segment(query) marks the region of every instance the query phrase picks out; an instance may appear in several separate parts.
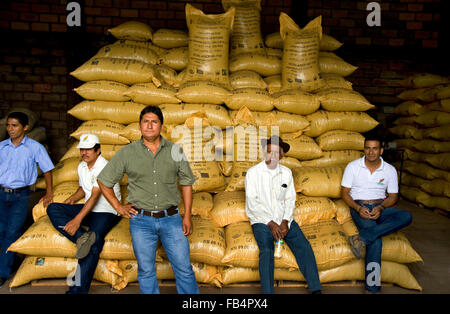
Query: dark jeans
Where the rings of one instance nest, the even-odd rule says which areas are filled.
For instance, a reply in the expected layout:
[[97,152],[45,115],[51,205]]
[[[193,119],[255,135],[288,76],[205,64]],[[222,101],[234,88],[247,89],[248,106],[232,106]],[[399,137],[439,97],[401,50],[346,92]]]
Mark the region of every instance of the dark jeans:
[[[379,218],[376,220],[364,219],[353,209],[351,209],[351,213],[353,220],[359,231],[360,236],[366,244],[365,267],[365,289],[372,292],[378,292],[381,288],[381,273],[375,274],[374,271],[381,272],[382,236],[389,235],[410,224],[412,220],[412,216],[408,211],[394,208],[385,208],[381,213]],[[371,211],[378,204],[361,204]],[[375,277],[379,280],[374,281]]]
[[0,191],[0,245],[1,249],[0,254],[0,277],[7,278],[10,276],[16,253],[8,251],[7,250],[11,244],[17,240],[21,235],[22,228],[27,216],[30,192],[29,188],[14,194]]
[[[321,290],[321,286],[314,254],[310,244],[296,222],[292,221],[290,228],[284,239],[285,243],[289,246],[295,257],[300,270],[304,276],[307,282],[309,290],[312,292],[319,290]],[[261,286],[263,294],[273,294],[274,290],[273,286],[274,282],[274,242],[275,240],[270,230],[270,227],[265,224],[257,223],[252,225],[253,232],[259,248],[259,269]]]
[[[96,239],[90,250],[89,254],[85,258],[78,260],[78,263],[75,277],[79,275],[74,282],[75,284],[70,287],[68,293],[88,293],[98,262],[100,254],[103,248],[105,235],[120,221],[121,217],[110,213],[101,213],[91,212],[82,220],[82,226],[89,226],[89,231],[93,231],[96,235]],[[47,209],[47,213],[54,227],[71,241],[75,243],[80,236],[87,231],[81,226],[73,236],[70,235],[59,227],[65,225],[70,221],[80,212],[84,205],[78,204],[71,205],[60,203],[51,203]]]

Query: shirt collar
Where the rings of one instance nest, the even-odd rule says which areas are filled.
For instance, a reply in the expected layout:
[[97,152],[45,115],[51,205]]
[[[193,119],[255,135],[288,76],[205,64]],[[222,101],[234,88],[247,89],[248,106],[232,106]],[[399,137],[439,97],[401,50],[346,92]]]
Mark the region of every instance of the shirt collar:
[[102,157],[101,153],[96,160],[92,168],[90,169],[88,167],[87,163],[84,161],[82,161],[82,166],[89,170],[93,170],[95,169],[98,164],[100,159],[104,159],[104,157]]
[[[161,140],[160,145],[160,147],[162,147],[166,146],[168,141],[161,135],[160,136]],[[140,141],[142,145],[146,148],[147,148],[143,142],[143,139],[141,135]]]
[[264,159],[260,164],[261,170],[264,171],[265,171],[272,174],[274,172],[279,173],[277,172],[281,172],[280,164],[278,163],[276,168],[272,170],[267,167],[267,164],[266,166]]
[[[366,165],[365,164],[365,156],[363,156],[360,160],[360,165],[363,169],[364,168],[368,169]],[[380,167],[379,167],[374,171],[379,171],[380,169],[380,171],[384,169],[384,161],[382,157],[380,156],[381,163]]]
[[[19,145],[23,144],[25,145],[27,140],[27,136],[24,136],[24,137],[21,142],[16,146],[21,146]],[[11,138],[9,138],[6,143],[6,144],[10,146],[15,147],[15,146],[12,142]]]

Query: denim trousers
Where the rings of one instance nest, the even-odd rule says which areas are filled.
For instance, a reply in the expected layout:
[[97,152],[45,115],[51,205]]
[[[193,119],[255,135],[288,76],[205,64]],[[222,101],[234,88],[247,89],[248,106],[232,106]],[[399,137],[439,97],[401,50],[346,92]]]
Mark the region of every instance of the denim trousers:
[[156,273],[155,259],[158,239],[160,239],[168,258],[175,276],[177,293],[182,294],[200,294],[192,266],[190,263],[190,249],[188,239],[183,233],[181,216],[178,212],[177,214],[160,218],[155,218],[138,214],[134,216],[130,220],[130,231],[132,238],[133,249],[138,263],[138,278],[141,294],[159,294],[159,288]]
[[[300,270],[304,276],[307,282],[309,290],[312,292],[321,290],[321,286],[314,254],[311,246],[298,225],[295,221],[292,221],[290,228],[284,239],[285,243],[288,245],[295,257]],[[274,294],[274,242],[275,240],[268,225],[261,223],[256,223],[252,225],[253,232],[259,248],[259,268],[261,287],[264,294]]]
[[10,245],[16,241],[21,236],[22,228],[27,216],[30,195],[30,191],[28,188],[17,193],[7,193],[3,191],[0,191],[0,249],[1,247],[0,256],[0,277],[7,278],[11,275],[13,265],[16,254],[15,252],[7,251]]
[[[363,240],[366,246],[365,261],[365,289],[372,292],[379,292],[381,288],[381,273],[375,275],[379,280],[374,281],[374,271],[381,271],[382,236],[385,236],[393,233],[408,225],[412,222],[412,216],[408,211],[394,208],[385,208],[381,213],[377,220],[363,219],[358,212],[351,208],[351,215],[359,231],[359,235]],[[377,204],[362,204],[361,206],[368,208],[370,212]]]
[[83,208],[84,204],[76,204],[72,205],[60,203],[51,203],[47,209],[47,213],[53,225],[57,230],[71,241],[75,243],[80,236],[87,231],[83,226],[87,226],[89,230],[95,232],[96,239],[90,250],[89,254],[84,259],[79,259],[72,286],[70,286],[68,293],[75,294],[88,294],[92,280],[98,263],[99,257],[104,245],[104,238],[113,227],[120,221],[121,217],[111,213],[91,212],[84,218],[80,227],[73,236],[70,235],[59,226],[64,226],[76,216]]

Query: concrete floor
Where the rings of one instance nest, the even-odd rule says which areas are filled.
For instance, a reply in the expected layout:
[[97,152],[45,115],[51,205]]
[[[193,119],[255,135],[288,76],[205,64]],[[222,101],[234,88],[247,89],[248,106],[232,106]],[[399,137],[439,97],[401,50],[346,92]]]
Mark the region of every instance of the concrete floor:
[[[422,292],[406,289],[393,285],[385,285],[382,289],[382,294],[450,294],[450,219],[427,209],[420,208],[411,203],[401,200],[396,207],[410,210],[413,216],[413,221],[411,225],[402,230],[410,241],[413,247],[423,258],[424,263],[409,264],[409,268],[423,289]],[[67,286],[58,286],[36,287],[29,284],[9,290],[9,281],[0,288],[0,294],[62,294],[67,290]],[[238,287],[225,287],[221,288],[209,287],[200,287],[201,294],[260,294],[260,288],[256,286]],[[344,286],[331,283],[323,285],[323,294],[360,294],[365,293],[361,282],[353,286]],[[119,292],[113,291],[106,285],[92,285],[90,294],[139,294],[139,288],[138,284],[131,284]],[[275,294],[309,294],[308,289],[301,287],[275,287]],[[160,286],[160,292],[166,294],[176,293],[175,287]]]

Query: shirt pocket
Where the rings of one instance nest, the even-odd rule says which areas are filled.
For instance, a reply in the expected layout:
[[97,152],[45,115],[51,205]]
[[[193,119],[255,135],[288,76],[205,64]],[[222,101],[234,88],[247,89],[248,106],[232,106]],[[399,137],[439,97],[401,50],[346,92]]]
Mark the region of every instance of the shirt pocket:
[[161,182],[168,184],[176,184],[177,179],[178,169],[176,165],[172,163],[168,162],[167,162],[164,166],[160,168],[160,178]]

